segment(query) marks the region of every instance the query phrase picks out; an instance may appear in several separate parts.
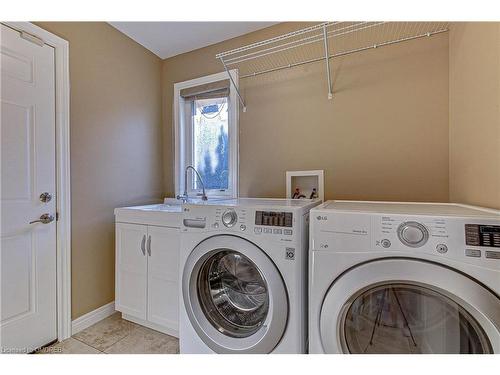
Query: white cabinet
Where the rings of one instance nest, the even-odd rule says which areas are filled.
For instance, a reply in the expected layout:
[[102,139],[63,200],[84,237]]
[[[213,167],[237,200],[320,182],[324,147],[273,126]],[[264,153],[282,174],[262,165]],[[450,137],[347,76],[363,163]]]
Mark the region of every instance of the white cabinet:
[[134,224],[116,223],[116,265],[115,308],[123,313],[131,315],[141,319],[146,319],[147,286],[147,271],[148,261],[145,250],[147,233],[147,226]]
[[150,322],[165,326],[178,328],[178,323],[179,303],[178,292],[179,285],[178,281],[179,275],[179,256],[180,236],[179,229],[172,228],[148,226],[148,244],[150,251],[148,261],[148,291],[147,318]]
[[125,318],[157,330],[174,335],[178,334],[178,298],[179,256],[180,237],[179,228],[164,227],[148,225],[124,223],[116,223],[116,265],[115,308],[123,313]]

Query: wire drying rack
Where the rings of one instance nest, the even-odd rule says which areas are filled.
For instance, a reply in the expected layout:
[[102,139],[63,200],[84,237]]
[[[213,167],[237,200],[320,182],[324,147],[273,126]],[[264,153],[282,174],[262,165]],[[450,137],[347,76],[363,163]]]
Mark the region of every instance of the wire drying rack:
[[325,65],[328,90],[328,99],[333,99],[333,92],[330,66],[330,59],[348,55],[407,41],[431,36],[448,31],[449,27],[449,22],[389,22],[360,21],[356,22],[325,22],[308,27],[217,54],[216,58],[220,60],[229,76],[233,86],[236,90],[244,112],[246,108],[244,100],[229,70],[238,68],[240,80],[299,66],[323,61]]

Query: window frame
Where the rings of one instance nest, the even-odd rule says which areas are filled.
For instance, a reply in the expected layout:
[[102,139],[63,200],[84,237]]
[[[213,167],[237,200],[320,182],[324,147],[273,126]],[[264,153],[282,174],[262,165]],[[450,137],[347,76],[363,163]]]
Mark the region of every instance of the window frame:
[[[231,78],[225,70],[224,72],[209,75],[177,83],[174,84],[174,101],[173,105],[174,119],[174,134],[175,142],[174,147],[175,151],[174,156],[174,173],[175,194],[179,195],[184,193],[184,171],[188,162],[192,162],[192,142],[190,124],[186,120],[187,112],[184,99],[180,95],[180,91],[183,89]],[[216,189],[207,189],[206,191],[208,198],[237,198],[239,189],[239,103],[236,91],[231,82],[229,91],[228,104],[228,128],[229,150],[229,186],[227,190],[222,192]],[[229,71],[234,81],[234,83],[238,88],[239,82],[239,77],[238,70],[234,69]],[[188,189],[188,196],[193,197],[201,195],[201,189]],[[188,186],[192,186],[193,173],[188,173]]]

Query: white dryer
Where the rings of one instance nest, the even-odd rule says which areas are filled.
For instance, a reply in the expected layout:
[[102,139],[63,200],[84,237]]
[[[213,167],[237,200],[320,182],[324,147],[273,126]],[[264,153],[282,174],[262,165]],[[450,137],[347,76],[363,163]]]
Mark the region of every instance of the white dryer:
[[309,210],[321,202],[306,200],[264,199],[237,199],[184,206],[181,229],[180,332],[180,353],[304,353],[307,345],[307,280],[309,217]]
[[500,211],[455,204],[329,201],[311,211],[309,337],[309,351],[314,353],[500,353]]

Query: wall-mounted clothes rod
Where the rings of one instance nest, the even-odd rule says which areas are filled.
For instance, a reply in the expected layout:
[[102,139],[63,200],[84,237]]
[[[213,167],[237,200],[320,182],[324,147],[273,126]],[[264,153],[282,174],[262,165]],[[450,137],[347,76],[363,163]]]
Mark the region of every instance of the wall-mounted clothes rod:
[[[333,93],[330,63],[330,59],[348,55],[372,49],[431,36],[448,31],[448,22],[412,22],[358,21],[356,22],[324,22],[268,39],[217,54],[216,58],[220,60],[229,75],[229,69],[239,68],[239,78],[244,79],[316,62],[324,61],[325,65],[329,100],[333,97]],[[231,77],[233,86],[236,90],[244,111],[246,110],[244,99]]]
[[320,29],[325,25],[334,24],[338,22],[325,22],[301,29],[268,39],[247,45],[234,49],[224,52],[218,53],[215,58],[225,58],[232,55],[252,49],[262,47],[269,44],[274,43],[278,43],[286,39],[298,36]]
[[[423,38],[435,35],[441,33],[449,31],[447,29],[445,30],[437,31],[420,35],[405,38],[398,40],[386,42],[382,42],[382,43],[351,50],[329,55],[329,59],[337,58],[340,57],[372,49],[390,45],[415,39]],[[281,70],[295,67],[324,60],[324,57],[320,57],[312,59],[303,61],[298,63],[285,65],[271,69],[261,71],[257,71],[249,74],[240,75],[240,79],[255,77],[264,74],[274,72]]]
[[[225,58],[224,60],[228,65],[240,63],[250,60],[267,56],[273,54],[290,50],[294,48],[301,47],[315,43],[322,42],[326,39],[323,30],[321,34],[304,37],[299,40],[295,40],[256,51],[230,58]],[[337,29],[334,31],[327,31],[327,38],[344,35],[354,31],[359,31],[385,23],[385,22],[372,23],[366,22],[361,22],[342,28]],[[328,29],[333,23],[323,23],[322,29]],[[254,48],[252,44],[245,48]],[[218,54],[216,58],[221,58]]]

